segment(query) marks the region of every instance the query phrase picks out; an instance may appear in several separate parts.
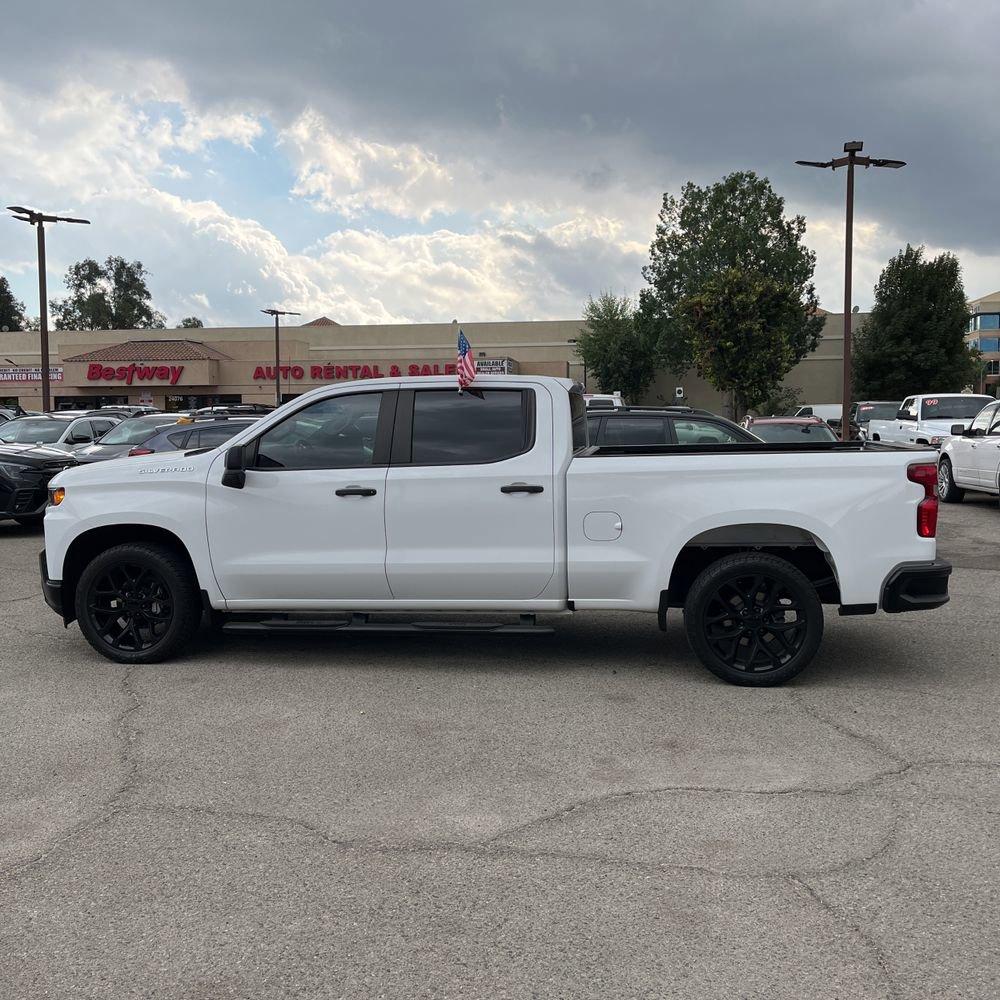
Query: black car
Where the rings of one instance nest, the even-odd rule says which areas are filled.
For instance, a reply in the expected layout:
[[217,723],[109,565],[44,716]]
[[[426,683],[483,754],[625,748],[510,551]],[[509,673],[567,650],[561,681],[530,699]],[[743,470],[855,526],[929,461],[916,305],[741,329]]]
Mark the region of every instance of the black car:
[[64,451],[42,446],[26,447],[16,446],[0,446],[0,519],[12,519],[21,524],[36,524],[41,521],[48,501],[48,484],[53,477],[64,469],[76,464],[75,460]]
[[727,444],[745,442],[760,442],[757,437],[730,421],[707,411],[678,406],[674,407],[650,408],[626,407],[611,411],[587,412],[589,441],[590,445],[613,446]]
[[211,448],[223,443],[243,429],[256,422],[258,418],[229,418],[223,416],[172,424],[161,428],[152,436],[134,447],[127,454],[131,456],[138,456],[174,450],[192,450],[202,448]]

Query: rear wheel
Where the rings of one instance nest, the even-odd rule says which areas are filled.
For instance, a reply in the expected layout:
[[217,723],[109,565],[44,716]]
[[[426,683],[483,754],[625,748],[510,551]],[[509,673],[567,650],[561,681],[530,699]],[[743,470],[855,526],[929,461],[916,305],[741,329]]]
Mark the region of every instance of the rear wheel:
[[943,456],[938,462],[937,485],[939,498],[944,502],[949,503],[960,502],[964,496],[964,491],[955,484],[950,460]]
[[186,561],[174,549],[156,544],[130,543],[116,546],[100,554],[85,567],[76,588],[75,609],[81,630],[94,649],[107,658],[120,663],[151,663],[168,659],[190,642],[199,626],[202,612],[197,584]]
[[730,683],[751,686],[771,686],[783,683],[798,674],[814,658],[823,634],[823,609],[815,588],[805,575],[786,560],[766,554],[740,553],[722,559],[706,568],[692,584],[684,608],[685,625],[690,646],[709,670]]

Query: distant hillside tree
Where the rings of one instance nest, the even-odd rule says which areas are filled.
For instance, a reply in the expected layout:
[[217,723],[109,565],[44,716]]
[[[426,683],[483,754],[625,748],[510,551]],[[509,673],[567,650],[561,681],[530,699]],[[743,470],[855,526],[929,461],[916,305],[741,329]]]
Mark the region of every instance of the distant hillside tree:
[[953,254],[945,253],[928,260],[923,246],[915,247],[908,244],[884,268],[875,287],[875,302],[867,321],[855,338],[852,356],[854,398],[901,399],[910,394],[922,392],[957,392],[976,379],[976,352],[970,351],[965,340],[968,324],[968,310],[959,261]]
[[26,316],[23,303],[14,296],[8,280],[5,276],[0,275],[0,331],[4,330],[15,331],[25,330],[29,328],[29,322]]
[[639,309],[642,319],[656,327],[660,335],[660,353],[666,366],[678,376],[699,362],[690,338],[691,324],[681,321],[681,303],[705,293],[709,282],[717,281],[711,293],[714,298],[724,286],[736,288],[732,275],[719,283],[720,276],[728,272],[743,272],[749,281],[766,280],[787,290],[796,300],[796,313],[785,316],[783,337],[797,362],[815,349],[824,324],[814,286],[815,254],[804,245],[805,219],[800,214],[786,218],[784,199],[774,192],[768,179],[749,171],[740,171],[704,188],[689,182],[683,186],[679,198],[665,193],[648,262],[642,272],[649,285],[641,292]]
[[187,328],[191,329],[204,327],[203,321],[199,318],[195,316],[184,317],[180,322],[179,328]]
[[65,285],[69,294],[65,299],[52,301],[51,308],[57,329],[70,330],[120,330],[164,327],[164,317],[153,308],[147,281],[148,273],[140,261],[130,262],[119,256],[110,256],[102,263],[89,258],[70,265],[65,278]]
[[652,382],[657,370],[657,331],[639,321],[632,299],[605,291],[596,298],[589,298],[584,309],[584,319],[586,326],[581,329],[577,342],[577,350],[586,368],[588,383],[592,376],[602,392],[620,391],[627,400],[637,403]]

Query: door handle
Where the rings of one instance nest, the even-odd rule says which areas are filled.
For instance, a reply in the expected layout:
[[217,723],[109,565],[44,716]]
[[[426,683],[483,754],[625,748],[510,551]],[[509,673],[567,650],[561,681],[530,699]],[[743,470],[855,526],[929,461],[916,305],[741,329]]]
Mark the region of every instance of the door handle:
[[335,492],[336,496],[341,497],[353,496],[368,497],[377,495],[377,490],[373,488],[367,488],[356,486],[347,486],[349,487],[338,488]]
[[544,487],[536,484],[530,484],[518,482],[500,487],[501,493],[508,494],[522,493],[535,494],[543,493]]

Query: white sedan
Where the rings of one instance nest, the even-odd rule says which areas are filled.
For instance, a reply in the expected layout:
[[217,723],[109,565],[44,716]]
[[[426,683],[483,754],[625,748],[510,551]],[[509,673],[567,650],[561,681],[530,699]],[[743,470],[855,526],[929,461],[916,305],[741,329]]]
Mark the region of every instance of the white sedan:
[[938,494],[944,502],[961,502],[966,489],[995,495],[1000,494],[1000,401],[985,406],[966,429],[959,425],[952,427],[952,435],[942,444],[938,467]]

